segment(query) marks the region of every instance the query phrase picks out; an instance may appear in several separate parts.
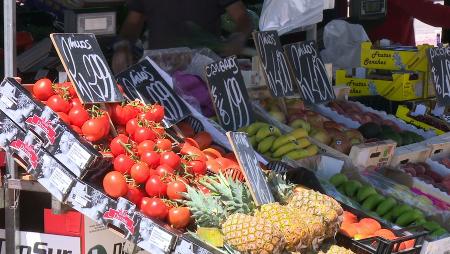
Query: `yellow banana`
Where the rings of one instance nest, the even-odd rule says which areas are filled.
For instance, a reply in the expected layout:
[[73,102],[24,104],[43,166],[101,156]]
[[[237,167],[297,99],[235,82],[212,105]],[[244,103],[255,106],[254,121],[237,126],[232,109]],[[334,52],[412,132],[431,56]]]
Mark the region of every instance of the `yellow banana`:
[[272,146],[276,137],[274,136],[269,136],[265,138],[259,143],[257,148],[258,152],[263,154],[270,151],[270,149]]
[[272,153],[282,146],[288,143],[297,140],[291,135],[287,134],[282,136],[281,136],[276,139],[273,143],[273,144],[271,148]]
[[294,130],[290,133],[289,134],[293,136],[297,139],[303,138],[308,136],[308,132],[304,129],[303,128],[299,128]]
[[290,142],[286,144],[279,148],[274,152],[273,153],[273,157],[281,157],[286,154],[294,150],[296,150],[300,149],[298,145],[294,142]]
[[310,145],[311,145],[310,141],[306,138],[299,138],[301,139],[297,139],[296,141],[298,144],[300,148],[304,148],[309,146]]
[[245,129],[249,137],[250,136],[256,135],[259,129],[265,126],[270,126],[266,123],[260,122],[256,122],[251,124]]
[[308,151],[304,149],[298,149],[300,150],[295,150],[288,153],[284,155],[286,157],[292,160],[297,160],[302,159],[308,157],[309,157]]
[[256,134],[256,138],[257,142],[260,142],[265,138],[269,136],[277,136],[275,137],[281,136],[281,131],[277,128],[273,126],[267,125],[269,126],[264,126],[258,130]]

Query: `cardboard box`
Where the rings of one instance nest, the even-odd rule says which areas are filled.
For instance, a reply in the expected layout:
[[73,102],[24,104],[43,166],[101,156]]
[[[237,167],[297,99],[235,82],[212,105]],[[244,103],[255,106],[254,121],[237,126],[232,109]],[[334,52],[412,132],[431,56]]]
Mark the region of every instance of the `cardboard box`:
[[44,233],[49,234],[61,235],[68,236],[75,236],[79,237],[83,234],[81,233],[82,227],[83,217],[81,213],[74,211],[69,211],[65,213],[61,214],[54,214],[51,209],[44,209]]
[[375,166],[380,167],[390,165],[391,160],[396,148],[396,142],[389,140],[374,142],[370,143],[366,143],[358,145],[352,147],[349,156],[354,165],[362,167]]
[[97,171],[101,170],[107,167],[109,159],[105,158],[91,145],[70,129],[51,109],[40,102],[34,99],[30,93],[12,78],[5,78],[0,86],[0,108],[12,121],[26,132],[30,132],[37,136],[41,141],[45,149],[62,163],[77,177],[84,177],[88,172],[88,170]]

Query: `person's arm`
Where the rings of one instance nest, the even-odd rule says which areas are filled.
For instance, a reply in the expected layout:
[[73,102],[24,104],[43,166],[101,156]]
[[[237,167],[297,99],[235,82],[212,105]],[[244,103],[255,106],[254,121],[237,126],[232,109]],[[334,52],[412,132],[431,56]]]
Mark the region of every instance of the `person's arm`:
[[123,24],[122,25],[119,35],[121,39],[126,40],[127,40],[133,43],[136,42],[140,35],[142,31],[144,25],[145,19],[144,15],[142,13],[134,11],[130,11],[127,16]]
[[406,1],[393,1],[397,5],[406,12],[415,18],[429,25],[437,27],[450,28],[450,7],[448,6],[441,5],[429,0],[410,0]]

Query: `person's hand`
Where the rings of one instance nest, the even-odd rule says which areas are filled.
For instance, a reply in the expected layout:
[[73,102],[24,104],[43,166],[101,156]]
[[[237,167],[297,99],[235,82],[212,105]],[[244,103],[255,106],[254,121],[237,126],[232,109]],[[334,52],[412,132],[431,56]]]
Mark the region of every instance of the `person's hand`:
[[224,45],[221,53],[225,56],[237,55],[241,53],[245,46],[246,41],[247,37],[245,34],[241,33],[234,33],[229,36]]
[[112,69],[115,74],[119,73],[129,67],[133,62],[133,56],[131,50],[127,47],[120,47],[115,50],[112,60]]

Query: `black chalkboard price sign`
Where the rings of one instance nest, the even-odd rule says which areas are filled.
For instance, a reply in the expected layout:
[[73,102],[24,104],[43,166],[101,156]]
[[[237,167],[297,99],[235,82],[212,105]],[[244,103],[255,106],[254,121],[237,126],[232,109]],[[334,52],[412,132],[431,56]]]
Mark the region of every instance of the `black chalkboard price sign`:
[[75,34],[70,33],[66,34],[51,34],[50,36],[54,46],[70,79],[73,83],[81,101],[84,103],[105,103],[122,102],[124,99],[119,89],[112,73],[94,35],[92,34]]
[[146,58],[145,59],[134,65],[116,76],[117,82],[123,86],[125,94],[131,99],[138,99],[146,103],[160,103],[165,109],[165,119],[167,127],[177,123],[191,114],[188,108],[181,98],[177,95],[158,71],[153,65],[150,59]]
[[206,66],[206,74],[213,103],[220,123],[223,128],[228,131],[235,131],[240,128],[248,125],[253,122],[253,114],[251,105],[244,81],[238,65],[234,56],[232,56]]
[[268,31],[264,32],[254,32],[253,35],[257,51],[260,58],[268,85],[273,96],[280,97],[290,96],[294,94],[294,81],[291,75],[288,62],[284,54],[279,37],[276,31]]
[[318,53],[315,41],[308,41],[287,45],[284,47],[289,61],[294,73],[302,97],[307,103],[316,104],[329,101],[335,99],[335,94],[327,73],[325,66]]
[[428,50],[428,54],[430,65],[431,77],[435,87],[436,92],[436,96],[440,104],[446,106],[450,105],[450,47],[438,47],[436,48],[431,48]]
[[246,133],[240,132],[227,132],[226,134],[229,140],[237,159],[240,166],[243,171],[246,181],[249,187],[252,194],[254,200],[257,205],[260,205],[275,202],[273,195],[266,180],[262,170],[259,165],[256,155],[251,145],[248,140]]

